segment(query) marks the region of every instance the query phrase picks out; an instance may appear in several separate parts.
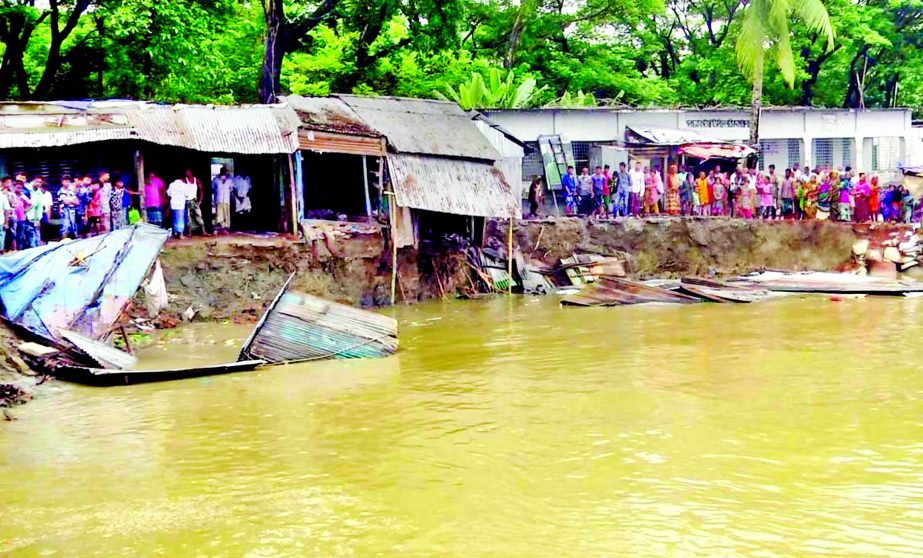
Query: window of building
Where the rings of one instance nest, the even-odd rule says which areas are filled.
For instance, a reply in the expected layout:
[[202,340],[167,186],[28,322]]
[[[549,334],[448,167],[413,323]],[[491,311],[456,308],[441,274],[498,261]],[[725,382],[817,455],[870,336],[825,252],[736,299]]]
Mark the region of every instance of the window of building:
[[760,150],[758,162],[760,170],[767,170],[769,165],[775,165],[776,169],[792,168],[796,163],[803,164],[803,143],[801,139],[787,138],[789,139],[774,139],[764,140],[760,142]]
[[537,175],[544,176],[544,170],[541,152],[540,152],[538,142],[526,142],[527,146],[532,150],[528,153],[524,154],[522,161],[522,177],[531,177]]
[[850,138],[818,138],[813,140],[813,153],[812,162],[815,167],[820,167],[829,166],[834,169],[849,166],[855,166],[855,149],[854,140]]
[[881,171],[896,170],[903,157],[903,149],[904,145],[903,138],[897,137],[874,137],[865,139],[863,143],[864,151],[865,166],[873,171]]

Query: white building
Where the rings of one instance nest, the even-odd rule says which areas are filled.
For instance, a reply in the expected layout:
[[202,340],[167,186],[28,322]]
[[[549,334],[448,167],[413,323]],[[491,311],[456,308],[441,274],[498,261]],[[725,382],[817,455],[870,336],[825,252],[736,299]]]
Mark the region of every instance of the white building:
[[[899,162],[914,163],[904,158],[917,154],[916,144],[921,139],[911,126],[911,109],[823,109],[804,107],[774,107],[763,109],[760,125],[760,168],[773,164],[780,170],[796,164],[812,167],[828,164],[835,168],[848,166],[879,174],[886,180],[897,177]],[[670,129],[695,132],[718,140],[731,141],[747,141],[749,136],[749,111],[736,109],[716,109],[640,110],[600,108],[570,109],[549,109],[501,110],[485,111],[490,119],[526,143],[536,142],[539,135],[559,134],[571,141],[578,164],[587,162],[590,145],[611,145],[624,143],[626,127]],[[541,173],[541,160],[535,149],[523,162],[523,177]]]

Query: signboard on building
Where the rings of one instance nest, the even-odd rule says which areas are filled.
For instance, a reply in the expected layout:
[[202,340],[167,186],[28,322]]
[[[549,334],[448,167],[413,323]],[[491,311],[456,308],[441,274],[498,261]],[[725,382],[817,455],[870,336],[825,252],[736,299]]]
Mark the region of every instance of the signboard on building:
[[749,128],[749,119],[741,118],[736,116],[732,117],[703,117],[686,115],[686,127],[694,129],[706,129]]

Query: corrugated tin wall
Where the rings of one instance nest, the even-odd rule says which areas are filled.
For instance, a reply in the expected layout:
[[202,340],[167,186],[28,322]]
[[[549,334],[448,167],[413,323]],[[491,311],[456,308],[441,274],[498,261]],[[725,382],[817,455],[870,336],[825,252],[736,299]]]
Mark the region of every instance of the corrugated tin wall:
[[521,217],[521,205],[519,192],[506,181],[501,171],[487,163],[442,157],[430,157],[417,155],[393,154],[388,158],[397,204],[401,206],[453,214],[489,217]]

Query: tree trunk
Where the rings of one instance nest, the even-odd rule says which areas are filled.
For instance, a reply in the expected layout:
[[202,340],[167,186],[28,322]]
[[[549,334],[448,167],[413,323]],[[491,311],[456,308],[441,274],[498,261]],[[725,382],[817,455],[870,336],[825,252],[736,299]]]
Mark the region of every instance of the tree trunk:
[[523,13],[526,8],[524,4],[517,12],[509,37],[507,51],[507,55],[504,61],[504,68],[511,69],[514,65],[523,27]]
[[758,150],[759,140],[759,125],[762,101],[764,57],[761,52],[755,64],[753,78],[751,103],[750,126],[750,146]]
[[281,68],[285,52],[283,41],[284,25],[284,11],[283,0],[268,0],[265,5],[266,33],[264,45],[264,56],[258,88],[259,103],[268,104],[276,103],[281,86]]
[[40,80],[33,93],[32,98],[36,100],[46,100],[50,94],[56,77],[61,65],[61,55],[60,55],[62,44],[60,39],[56,37],[51,40],[49,45],[49,49],[44,68]]

